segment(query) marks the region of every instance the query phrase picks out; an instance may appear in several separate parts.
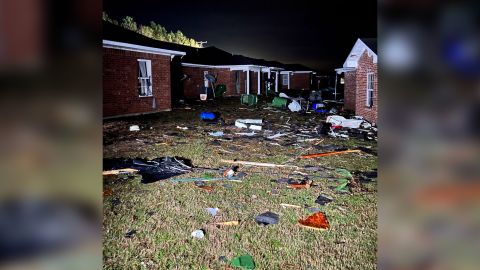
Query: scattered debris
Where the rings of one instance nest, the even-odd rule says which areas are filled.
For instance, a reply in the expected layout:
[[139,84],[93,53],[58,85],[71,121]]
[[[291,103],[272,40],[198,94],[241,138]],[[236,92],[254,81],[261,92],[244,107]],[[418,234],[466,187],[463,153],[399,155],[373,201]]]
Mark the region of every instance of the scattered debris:
[[195,182],[199,181],[203,182],[214,181],[223,181],[238,182],[242,182],[241,178],[239,173],[237,177],[230,177],[232,178],[224,177],[212,178],[208,177],[188,178],[181,178],[169,179],[169,182],[176,183]]
[[281,203],[280,205],[284,208],[289,208],[287,207],[292,208],[302,208],[301,206],[289,204]]
[[291,134],[290,132],[288,133],[278,133],[274,135],[266,137],[268,138],[266,139],[276,139],[281,137],[284,136]]
[[131,238],[135,235],[137,231],[135,230],[132,230],[128,231],[125,235],[126,238]]
[[233,221],[219,222],[213,224],[217,226],[217,227],[226,226],[232,226],[239,225],[239,221],[237,220]]
[[214,121],[218,119],[219,115],[218,113],[210,112],[201,112],[200,115],[200,119],[204,121]]
[[336,191],[341,192],[348,192],[348,190],[349,180],[347,179],[339,179],[340,184],[335,188]]
[[300,226],[312,229],[321,230],[325,230],[329,228],[329,223],[324,213],[322,212],[317,212],[312,215],[307,217],[306,219],[302,219],[297,222]]
[[258,224],[264,225],[277,224],[279,220],[279,215],[269,211],[266,212],[261,214],[256,217],[255,220],[257,223]]
[[206,185],[198,186],[197,184],[197,187],[202,189],[210,193],[213,192],[214,188],[211,186],[204,186]]
[[186,130],[190,129],[187,127],[176,126],[177,129]]
[[324,195],[320,195],[320,197],[319,195],[315,201],[315,203],[322,205],[322,206],[327,204],[333,201],[333,199]]
[[360,128],[361,124],[365,121],[361,119],[347,119],[342,116],[336,115],[330,115],[332,116],[328,116],[326,120],[327,123],[331,123],[333,127],[337,126],[349,128]]
[[246,128],[252,130],[262,130],[263,119],[237,119],[235,122],[235,126],[241,128]]
[[226,160],[222,159],[221,162],[233,164],[240,164],[253,166],[268,167],[281,167],[294,168],[298,168],[298,166],[289,165],[285,165],[269,163],[252,162],[246,161],[230,160]]
[[306,189],[310,188],[311,184],[312,184],[312,180],[303,180],[299,181],[290,181],[289,180],[287,188],[298,189]]
[[216,216],[219,211],[219,209],[217,208],[206,208],[206,210],[210,215],[215,216]]
[[104,176],[114,175],[123,174],[128,174],[137,173],[139,170],[128,168],[124,168],[126,169],[121,169],[111,170],[103,171],[102,174]]
[[321,211],[321,209],[316,207],[309,207],[306,209],[310,212],[314,212],[313,213]]
[[139,131],[140,129],[141,128],[137,125],[133,125],[129,127],[129,131]]
[[305,155],[300,156],[300,159],[314,158],[319,157],[334,155],[350,153],[355,153],[362,152],[359,150],[345,150],[341,151],[338,151],[322,153],[313,154]]
[[335,172],[342,177],[348,179],[352,179],[353,177],[351,173],[347,170],[342,168],[339,168],[335,169]]
[[231,262],[230,261],[230,266],[234,267],[238,267],[242,269],[250,270],[255,269],[255,264],[253,259],[250,255],[246,254],[247,255],[244,255],[233,258]]
[[234,168],[229,168],[223,172],[223,176],[228,178],[232,178],[234,176],[235,172]]
[[165,157],[161,158],[157,158],[152,160],[140,159],[104,159],[104,170],[112,170],[127,171],[132,169],[137,170],[142,177],[142,183],[150,183],[165,179],[192,171],[191,164],[189,160],[176,157]]
[[249,136],[251,137],[252,136],[258,135],[253,131],[249,133],[235,133],[236,135]]
[[218,131],[214,132],[209,132],[208,134],[215,137],[220,137],[224,136],[224,132],[222,131]]
[[192,232],[191,235],[193,237],[199,239],[203,239],[205,235],[203,230],[196,230]]
[[108,196],[112,196],[113,194],[113,193],[112,189],[108,188],[107,188],[103,191],[103,195],[104,197]]

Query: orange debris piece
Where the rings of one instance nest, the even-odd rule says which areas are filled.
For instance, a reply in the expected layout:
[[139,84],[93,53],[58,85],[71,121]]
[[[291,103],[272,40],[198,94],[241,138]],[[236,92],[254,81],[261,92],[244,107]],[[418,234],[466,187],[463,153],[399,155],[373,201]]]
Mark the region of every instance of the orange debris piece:
[[213,192],[214,188],[213,190],[213,187],[209,186],[197,186],[200,188],[208,192]]
[[318,230],[325,230],[330,228],[329,223],[324,213],[320,212],[316,212],[316,213],[310,216],[305,219],[301,220],[298,221],[298,224],[304,227],[305,227]]

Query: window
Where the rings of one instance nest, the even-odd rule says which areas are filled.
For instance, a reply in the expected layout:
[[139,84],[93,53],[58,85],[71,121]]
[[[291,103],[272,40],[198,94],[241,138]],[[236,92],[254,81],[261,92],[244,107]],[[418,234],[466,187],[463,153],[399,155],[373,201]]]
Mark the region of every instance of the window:
[[373,107],[373,99],[374,81],[374,74],[372,73],[367,73],[367,85],[366,106],[369,107]]
[[289,74],[282,74],[282,85],[287,86],[288,84],[289,78]]
[[138,59],[139,69],[138,75],[139,89],[139,96],[142,97],[148,97],[153,96],[152,85],[152,75],[151,64],[151,60]]

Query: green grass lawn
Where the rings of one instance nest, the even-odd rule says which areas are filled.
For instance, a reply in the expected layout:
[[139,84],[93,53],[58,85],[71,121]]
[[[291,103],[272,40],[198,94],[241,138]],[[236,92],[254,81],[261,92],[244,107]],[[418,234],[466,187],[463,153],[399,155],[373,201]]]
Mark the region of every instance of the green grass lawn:
[[[111,190],[113,195],[104,197],[104,269],[229,269],[228,263],[218,259],[222,255],[230,260],[237,255],[251,254],[258,269],[376,269],[377,206],[376,182],[353,185],[350,193],[337,193],[334,189],[339,182],[320,176],[336,176],[332,169],[343,168],[352,171],[370,171],[377,168],[377,156],[356,153],[303,160],[296,159],[297,155],[317,152],[313,141],[280,147],[260,138],[237,137],[232,134],[236,131],[231,125],[236,118],[263,118],[270,124],[301,124],[307,121],[320,121],[321,117],[316,115],[299,115],[287,112],[271,112],[261,106],[239,109],[238,99],[192,106],[190,110],[179,109],[153,116],[122,120],[112,120],[104,123],[104,154],[105,158],[118,157],[138,157],[153,158],[165,156],[177,156],[190,159],[195,166],[216,168],[229,165],[221,163],[219,159],[235,159],[260,162],[286,163],[299,166],[312,165],[326,167],[325,171],[318,172],[310,189],[293,190],[270,180],[290,176],[301,180],[301,176],[292,176],[292,169],[277,169],[240,166],[239,170],[248,173],[242,183],[228,182],[206,182],[215,189],[210,193],[197,187],[192,183],[173,184],[167,181],[161,181],[150,184],[141,184],[139,175],[104,178],[105,188]],[[330,229],[325,231],[310,230],[297,225],[298,220],[312,214],[304,206],[320,208],[326,215],[330,224]],[[198,118],[200,112],[207,109],[220,111],[226,122],[227,126],[209,125],[201,122]],[[330,144],[352,148],[360,146],[369,146],[375,149],[376,143],[325,138],[319,145]],[[254,217],[266,211],[272,211],[280,216],[280,224],[265,226],[256,225]],[[205,132],[223,130],[234,141],[222,141],[210,136]],[[335,200],[326,206],[316,205],[315,200],[321,193],[331,197]],[[240,225],[216,228],[213,222],[240,220]],[[204,239],[195,239],[189,234],[198,228],[206,231]],[[204,208],[217,207],[220,211],[216,217],[210,216]],[[129,124],[139,124],[143,129],[138,132],[128,132]],[[281,208],[281,203],[299,205],[303,208]],[[179,177],[199,177],[205,173],[194,172]],[[137,232],[129,239],[124,235],[132,229]],[[189,126],[188,130],[177,129],[176,125]],[[282,127],[271,126],[276,131]],[[221,176],[211,172],[210,176]]]

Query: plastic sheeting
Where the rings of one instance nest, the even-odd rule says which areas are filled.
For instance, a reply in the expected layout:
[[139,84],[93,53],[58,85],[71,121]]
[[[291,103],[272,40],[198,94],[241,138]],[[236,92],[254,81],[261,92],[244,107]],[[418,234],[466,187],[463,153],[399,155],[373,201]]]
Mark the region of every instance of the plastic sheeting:
[[150,183],[187,173],[192,171],[192,169],[190,161],[186,159],[175,157],[163,157],[150,160],[142,159],[104,159],[104,170],[124,169],[129,168],[136,169],[142,177],[142,183]]

